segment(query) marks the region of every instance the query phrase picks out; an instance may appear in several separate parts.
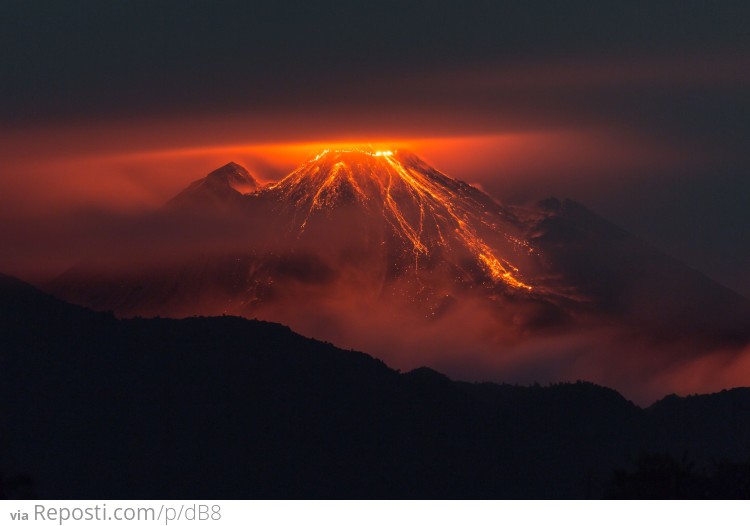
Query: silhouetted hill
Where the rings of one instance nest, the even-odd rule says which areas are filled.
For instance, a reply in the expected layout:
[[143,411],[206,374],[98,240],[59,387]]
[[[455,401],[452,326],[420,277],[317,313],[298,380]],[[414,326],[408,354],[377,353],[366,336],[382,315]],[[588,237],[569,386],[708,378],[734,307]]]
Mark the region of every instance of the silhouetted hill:
[[706,465],[698,466],[685,455],[680,459],[668,454],[648,454],[644,453],[635,460],[635,469],[627,470],[617,470],[605,496],[609,498],[659,499],[747,499],[750,494],[750,462],[719,461]]
[[282,325],[231,317],[171,319],[121,319],[63,303],[13,278],[0,275],[0,483],[6,495],[31,492],[43,498],[382,498],[467,498],[594,497],[606,495],[615,470],[620,470],[614,496],[632,496],[630,480],[623,474],[641,454],[688,455],[702,463],[746,460],[750,435],[747,389],[707,396],[665,399],[644,411],[613,391],[586,382],[531,387],[457,382],[426,368],[402,374],[370,356],[300,336]]

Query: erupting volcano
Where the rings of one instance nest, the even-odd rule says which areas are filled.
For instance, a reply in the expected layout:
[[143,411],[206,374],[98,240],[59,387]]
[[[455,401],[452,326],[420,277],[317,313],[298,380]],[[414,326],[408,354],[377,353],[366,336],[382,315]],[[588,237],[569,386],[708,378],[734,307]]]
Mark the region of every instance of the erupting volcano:
[[[253,316],[279,301],[279,297],[294,297],[306,304],[315,299],[338,297],[346,290],[366,301],[398,300],[408,302],[425,315],[436,318],[460,294],[480,295],[485,299],[513,298],[519,303],[554,297],[543,276],[541,255],[528,240],[529,229],[541,214],[504,206],[472,186],[442,174],[409,152],[362,150],[325,150],[279,181],[259,189],[256,180],[241,166],[232,162],[193,183],[151,219],[150,230],[161,231],[167,223],[174,237],[157,243],[162,247],[176,247],[175,239],[186,233],[227,240],[218,248],[206,249],[206,239],[193,242],[177,260],[159,248],[153,261],[130,263],[128,254],[100,256],[73,270],[56,283],[57,293],[98,308],[112,309],[121,314],[176,315],[229,313]],[[107,269],[113,265],[124,269],[115,279]]]
[[[506,206],[475,187],[445,175],[409,152],[362,149],[322,151],[280,181],[262,186],[241,166],[231,163],[196,181],[156,213],[123,235],[123,253],[98,254],[58,278],[49,288],[60,297],[97,309],[113,310],[117,315],[174,316],[232,314],[281,322],[302,333],[370,352],[396,365],[434,365],[448,370],[458,362],[457,370],[478,370],[491,363],[492,377],[508,373],[510,350],[537,338],[549,338],[596,333],[597,343],[584,346],[590,350],[606,341],[638,347],[657,340],[686,355],[712,348],[743,345],[750,337],[750,306],[748,301],[683,265],[574,202],[551,198],[529,207]],[[631,350],[611,351],[598,369],[619,372],[619,355],[633,355]],[[551,378],[578,375],[572,365],[562,373],[552,372]],[[534,353],[523,353],[524,371],[529,369]],[[696,351],[694,342],[710,342]],[[680,342],[692,342],[690,349],[680,347]]]
[[420,265],[427,268],[449,261],[471,259],[486,272],[492,280],[514,288],[531,290],[531,286],[523,282],[518,267],[509,261],[520,251],[531,253],[530,247],[520,237],[518,221],[511,214],[473,187],[445,176],[412,154],[399,152],[356,150],[352,151],[326,150],[265,192],[293,211],[300,235],[318,214],[325,218],[334,208],[350,206],[355,207],[368,216],[371,223],[380,223],[387,227],[383,237],[390,237],[402,253],[394,255],[403,260],[398,270],[412,269],[417,277]]

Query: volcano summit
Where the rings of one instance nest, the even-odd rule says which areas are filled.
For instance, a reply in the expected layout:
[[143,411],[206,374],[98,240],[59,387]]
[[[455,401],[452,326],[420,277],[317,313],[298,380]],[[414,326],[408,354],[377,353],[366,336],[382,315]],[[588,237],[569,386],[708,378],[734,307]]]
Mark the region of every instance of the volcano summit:
[[[633,358],[634,349],[649,355],[647,369],[710,352],[738,348],[750,341],[750,302],[683,265],[574,202],[552,198],[530,207],[506,206],[472,186],[440,172],[408,151],[325,150],[279,181],[262,187],[242,166],[231,163],[194,182],[158,212],[144,219],[123,235],[123,253],[98,254],[64,274],[49,289],[66,300],[125,316],[177,316],[231,314],[282,322],[304,334],[371,352],[397,366],[431,365],[470,376],[515,379],[572,379],[591,376],[580,367],[581,356],[595,356],[596,380],[607,382],[610,374],[623,372],[623,357]],[[560,345],[575,349],[575,354],[553,352]],[[539,360],[544,361],[544,378],[539,378]]]
[[[378,224],[382,237],[396,247],[393,257],[405,260],[399,268],[417,273],[421,266],[431,267],[454,261],[454,268],[461,268],[457,260],[472,260],[493,280],[514,288],[531,289],[520,277],[518,268],[509,261],[518,250],[525,247],[512,215],[475,188],[445,176],[413,155],[399,152],[339,151],[326,150],[266,191],[297,216],[293,222],[301,234],[310,223],[322,216],[324,221],[337,208],[349,207],[358,209],[372,226]],[[485,237],[493,244],[493,249],[484,241]]]

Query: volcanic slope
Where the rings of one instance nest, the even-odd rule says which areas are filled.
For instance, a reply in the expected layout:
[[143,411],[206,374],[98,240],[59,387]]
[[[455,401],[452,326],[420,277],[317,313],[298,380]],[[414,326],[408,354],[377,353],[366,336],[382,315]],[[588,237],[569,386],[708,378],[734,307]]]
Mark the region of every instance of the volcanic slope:
[[[548,199],[531,208],[504,205],[473,186],[445,175],[409,152],[361,150],[324,150],[280,181],[262,187],[243,169],[232,163],[194,183],[158,213],[143,220],[121,253],[99,255],[65,273],[47,289],[69,301],[120,315],[171,316],[234,314],[286,323],[304,334],[378,353],[378,348],[445,346],[501,349],[534,337],[607,330],[619,349],[621,331],[648,342],[690,341],[692,351],[680,346],[679,355],[747,343],[750,333],[750,302],[571,200]],[[142,240],[141,232],[148,232],[152,241]],[[397,335],[383,343],[382,334]],[[422,363],[441,365],[421,356]]]

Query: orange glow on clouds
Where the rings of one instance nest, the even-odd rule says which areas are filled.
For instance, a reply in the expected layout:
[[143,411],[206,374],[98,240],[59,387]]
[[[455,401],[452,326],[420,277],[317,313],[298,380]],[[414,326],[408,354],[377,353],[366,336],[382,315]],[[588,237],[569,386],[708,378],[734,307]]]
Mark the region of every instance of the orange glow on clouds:
[[190,136],[182,136],[182,147],[166,147],[179,142],[179,136],[165,141],[154,140],[152,149],[134,140],[135,131],[124,128],[122,144],[104,132],[98,137],[93,129],[49,136],[37,131],[23,130],[7,136],[0,146],[2,163],[0,205],[0,220],[8,226],[0,238],[6,249],[0,261],[2,271],[30,277],[29,269],[39,267],[39,273],[58,272],[76,260],[91,246],[92,229],[104,232],[114,216],[139,214],[157,209],[192,182],[232,160],[245,166],[262,184],[278,181],[324,149],[355,149],[364,146],[376,151],[410,150],[446,175],[480,187],[492,196],[509,203],[527,202],[555,195],[587,201],[585,192],[617,192],[618,185],[637,172],[646,176],[656,167],[672,167],[699,162],[694,154],[638,138],[591,129],[580,129],[446,136],[377,135],[307,141],[282,140],[190,146]]
[[[592,130],[564,130],[544,132],[525,132],[470,136],[379,138],[300,142],[264,142],[114,152],[93,150],[76,154],[55,154],[40,150],[37,155],[15,155],[10,149],[5,153],[3,181],[5,195],[0,199],[5,209],[34,214],[84,206],[105,209],[128,210],[158,207],[190,183],[229,161],[244,165],[259,180],[264,183],[278,181],[302,163],[325,149],[345,150],[366,147],[374,151],[409,150],[450,176],[481,187],[497,198],[506,200],[537,199],[556,193],[556,186],[564,179],[565,190],[597,180],[616,177],[641,168],[667,167],[696,161],[695,155],[628,137],[614,135]],[[528,191],[536,187],[538,194]]]

